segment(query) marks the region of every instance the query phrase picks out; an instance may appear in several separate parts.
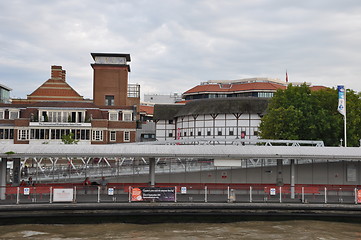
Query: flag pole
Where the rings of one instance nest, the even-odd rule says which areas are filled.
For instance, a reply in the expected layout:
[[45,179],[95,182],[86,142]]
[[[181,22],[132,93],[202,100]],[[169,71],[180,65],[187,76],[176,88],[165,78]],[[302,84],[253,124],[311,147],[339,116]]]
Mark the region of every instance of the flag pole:
[[346,113],[346,88],[345,91],[344,98],[345,102],[344,107],[345,107],[344,116],[344,146],[347,147],[347,137],[346,118],[347,114]]
[[338,109],[339,113],[341,113],[344,117],[344,146],[347,147],[347,135],[346,118],[346,90],[344,86],[345,85],[339,85],[337,86],[338,92],[338,101],[339,99],[338,105]]

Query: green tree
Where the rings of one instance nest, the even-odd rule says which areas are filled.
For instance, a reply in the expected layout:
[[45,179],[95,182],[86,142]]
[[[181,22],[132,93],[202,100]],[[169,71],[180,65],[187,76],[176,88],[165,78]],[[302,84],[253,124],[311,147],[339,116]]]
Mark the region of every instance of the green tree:
[[62,142],[65,144],[77,144],[78,142],[79,141],[74,139],[74,134],[72,133],[68,133],[70,134],[64,135],[62,137]]
[[[317,91],[311,91],[308,85],[304,84],[300,86],[294,86],[290,85],[286,90],[278,90],[270,102],[267,113],[262,119],[260,126],[260,136],[265,139],[313,140],[323,140],[326,146],[336,146],[340,144],[340,139],[343,138],[343,116],[337,111],[338,99],[337,90],[329,88]],[[348,90],[346,99],[347,113],[347,134],[348,146],[359,146],[359,140],[361,136],[361,131],[359,127],[361,123],[361,105],[360,96],[352,91]]]

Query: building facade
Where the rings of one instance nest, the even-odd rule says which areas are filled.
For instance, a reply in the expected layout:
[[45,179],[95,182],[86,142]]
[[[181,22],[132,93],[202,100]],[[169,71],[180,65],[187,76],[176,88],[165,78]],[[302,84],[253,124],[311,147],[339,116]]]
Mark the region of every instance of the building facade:
[[[79,144],[105,144],[131,142],[135,142],[138,116],[139,96],[139,85],[128,85],[128,77],[130,54],[112,54],[92,53],[95,62],[92,66],[94,70],[94,83],[93,101],[85,99],[81,96],[66,82],[65,73],[61,66],[51,66],[51,78],[24,99],[14,99],[11,104],[0,104],[0,142],[12,142],[18,144],[56,144],[63,143],[63,136],[70,136]],[[128,92],[129,86],[133,86],[131,94]]]
[[[204,82],[194,87],[183,93],[184,104],[156,104],[154,110],[154,119],[156,122],[156,140],[196,139],[209,138],[240,139],[257,139],[259,126],[262,117],[266,112],[269,100],[278,89],[286,89],[289,83],[285,81],[267,78],[248,78],[250,79],[230,80],[216,80]],[[325,88],[321,86],[310,86],[311,90],[317,90]],[[299,85],[303,83],[292,83],[295,85]]]
[[224,99],[206,99],[191,101],[185,104],[169,105],[155,105],[154,114],[154,118],[156,122],[156,136],[157,140],[197,139],[213,138],[236,139],[254,139],[258,138],[258,129],[261,119],[267,108],[268,103],[267,99],[231,98]]

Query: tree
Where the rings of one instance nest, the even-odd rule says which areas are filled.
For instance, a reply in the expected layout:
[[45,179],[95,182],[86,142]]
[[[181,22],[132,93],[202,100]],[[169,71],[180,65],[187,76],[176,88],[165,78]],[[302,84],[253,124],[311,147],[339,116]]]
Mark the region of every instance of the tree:
[[[265,139],[313,140],[323,140],[325,145],[336,146],[340,144],[340,139],[343,138],[343,116],[337,111],[338,99],[337,90],[329,88],[317,91],[311,91],[308,85],[304,84],[300,86],[295,86],[289,85],[286,90],[278,90],[272,98],[268,107],[267,114],[262,118],[260,126],[260,136]],[[360,96],[353,91],[348,90],[346,99],[347,113],[347,133],[348,146],[359,146],[359,140],[361,136],[361,130],[359,127],[361,123],[361,105]]]
[[64,135],[62,137],[62,142],[65,144],[77,144],[78,142],[79,141],[74,139],[74,134],[72,133],[68,133],[70,134]]

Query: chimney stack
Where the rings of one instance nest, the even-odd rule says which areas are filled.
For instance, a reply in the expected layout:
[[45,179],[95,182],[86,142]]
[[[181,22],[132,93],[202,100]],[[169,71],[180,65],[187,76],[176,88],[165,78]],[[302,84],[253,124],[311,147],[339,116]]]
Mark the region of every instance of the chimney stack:
[[65,81],[66,81],[66,70],[62,70],[62,80]]
[[65,79],[65,70],[63,74],[62,66],[57,66],[53,65],[55,66],[51,66],[51,79],[56,80],[61,80]]

